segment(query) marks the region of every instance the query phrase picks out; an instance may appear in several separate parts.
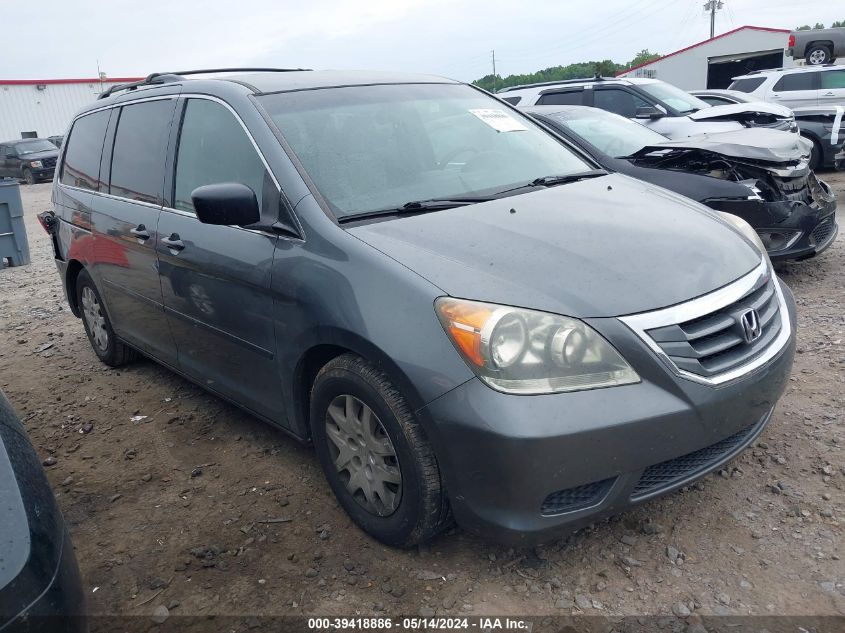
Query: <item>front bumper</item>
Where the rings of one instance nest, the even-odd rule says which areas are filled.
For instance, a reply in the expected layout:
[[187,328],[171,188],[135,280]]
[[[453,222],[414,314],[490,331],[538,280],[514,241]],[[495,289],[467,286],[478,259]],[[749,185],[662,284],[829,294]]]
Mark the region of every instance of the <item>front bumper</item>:
[[592,319],[587,321],[609,339],[640,374],[640,384],[563,394],[519,396],[498,393],[475,378],[424,407],[420,412],[430,431],[456,519],[465,528],[503,542],[526,545],[547,540],[690,483],[738,454],[762,432],[788,380],[794,353],[795,305],[790,291],[782,285],[793,331],[788,342],[774,359],[741,379],[716,387],[687,380],[671,373],[637,336],[617,319]]
[[29,168],[33,175],[36,181],[41,181],[52,180],[54,176],[55,167],[50,167],[46,168]]
[[747,221],[761,236],[765,242],[764,233],[775,234],[781,231],[795,233],[785,246],[769,248],[767,252],[771,261],[802,260],[816,256],[828,248],[834,241],[838,233],[835,196],[826,183],[818,179],[819,187],[823,188],[823,195],[815,193],[811,204],[789,200],[770,202],[762,200],[739,200],[729,199],[704,201],[711,208],[733,214]]

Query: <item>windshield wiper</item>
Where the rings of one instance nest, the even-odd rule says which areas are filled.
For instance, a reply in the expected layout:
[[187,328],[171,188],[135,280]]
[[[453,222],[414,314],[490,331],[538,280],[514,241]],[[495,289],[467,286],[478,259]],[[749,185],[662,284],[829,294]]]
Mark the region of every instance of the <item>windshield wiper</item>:
[[606,175],[610,172],[602,169],[596,169],[581,172],[577,172],[569,174],[545,176],[537,178],[530,182],[513,188],[497,192],[497,196],[527,188],[550,187],[602,176]]
[[449,209],[493,200],[493,197],[456,197],[452,198],[438,198],[414,201],[408,202],[399,207],[379,209],[345,216],[338,218],[338,223],[342,223],[392,215],[396,216],[422,213]]

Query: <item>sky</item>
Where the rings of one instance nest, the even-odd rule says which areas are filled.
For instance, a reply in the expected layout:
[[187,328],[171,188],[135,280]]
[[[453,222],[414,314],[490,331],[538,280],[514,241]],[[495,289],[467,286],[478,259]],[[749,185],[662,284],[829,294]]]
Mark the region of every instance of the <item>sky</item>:
[[[583,0],[365,0],[354,2],[315,0],[46,0],[36,3],[3,3],[4,44],[0,62],[0,79],[96,78],[98,68],[111,77],[141,76],[154,72],[220,67],[251,66],[394,70],[432,73],[470,82],[492,72],[492,50],[501,76],[583,61],[610,59],[623,64],[643,48],[665,54],[709,37],[709,19],[703,8],[704,0],[604,0],[594,3]],[[830,0],[726,0],[716,19],[716,34],[744,25],[786,28],[845,19],[845,4]]]

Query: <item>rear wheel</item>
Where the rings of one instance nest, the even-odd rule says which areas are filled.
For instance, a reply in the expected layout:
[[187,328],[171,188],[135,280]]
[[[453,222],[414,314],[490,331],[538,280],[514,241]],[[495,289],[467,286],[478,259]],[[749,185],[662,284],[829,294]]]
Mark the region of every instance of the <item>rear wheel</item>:
[[85,330],[92,348],[100,360],[109,366],[116,367],[123,365],[137,358],[137,353],[123,343],[116,337],[109,320],[101,297],[93,281],[87,271],[82,270],[77,277],[76,286],[77,305],[80,309]]
[[316,376],[311,395],[311,425],[316,453],[329,483],[342,507],[362,529],[380,541],[390,545],[408,547],[429,539],[451,524],[451,515],[435,455],[409,405],[383,372],[367,361],[353,354],[345,354],[329,362]]
[[28,185],[32,185],[36,183],[34,175],[30,169],[24,169],[23,176],[25,181]]
[[807,49],[805,55],[805,60],[808,65],[820,65],[829,63],[833,61],[831,51],[828,46],[821,44],[812,44]]

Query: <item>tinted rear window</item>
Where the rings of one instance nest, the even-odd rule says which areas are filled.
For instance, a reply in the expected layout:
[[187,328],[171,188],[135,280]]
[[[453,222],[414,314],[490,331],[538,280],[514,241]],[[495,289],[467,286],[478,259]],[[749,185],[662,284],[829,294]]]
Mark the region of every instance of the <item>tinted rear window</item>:
[[833,70],[829,71],[821,72],[821,89],[841,89],[845,88],[845,70]]
[[110,111],[105,110],[81,117],[74,123],[67,143],[60,180],[62,184],[78,187],[95,191],[99,189],[99,180],[100,162],[106,129],[109,121]]
[[110,194],[155,204],[162,204],[162,197],[165,151],[175,101],[168,99],[146,102],[125,106],[121,110],[115,137],[112,159],[110,190]]
[[729,87],[730,90],[735,90],[748,93],[752,92],[762,85],[765,81],[765,77],[755,77],[751,78],[739,79],[732,82]]
[[582,90],[578,90],[574,91],[569,91],[543,94],[537,102],[538,105],[581,105],[582,101]]
[[785,75],[779,79],[773,88],[774,91],[789,91],[810,90],[815,89],[815,78],[818,72],[804,72],[802,73],[796,73]]

